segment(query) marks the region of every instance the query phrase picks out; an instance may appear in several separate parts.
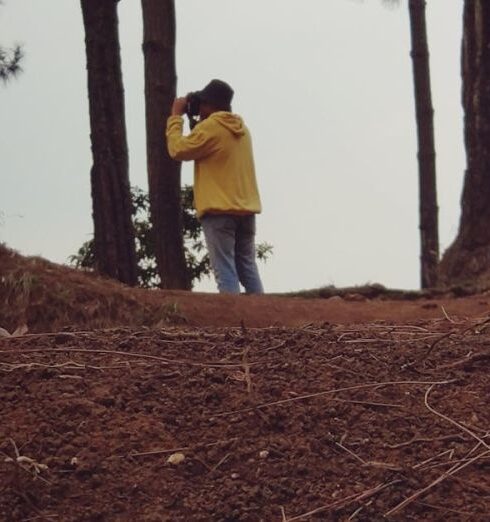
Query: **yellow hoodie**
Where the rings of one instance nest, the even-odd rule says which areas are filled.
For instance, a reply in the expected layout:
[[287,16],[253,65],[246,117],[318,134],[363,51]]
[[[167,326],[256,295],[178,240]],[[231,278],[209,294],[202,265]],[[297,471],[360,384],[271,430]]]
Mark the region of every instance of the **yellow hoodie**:
[[197,124],[188,136],[183,136],[183,119],[180,115],[168,117],[166,134],[169,153],[172,158],[182,161],[195,160],[194,175],[194,202],[199,218],[206,213],[261,213],[261,204],[256,179],[250,133],[240,117],[229,112],[219,111]]

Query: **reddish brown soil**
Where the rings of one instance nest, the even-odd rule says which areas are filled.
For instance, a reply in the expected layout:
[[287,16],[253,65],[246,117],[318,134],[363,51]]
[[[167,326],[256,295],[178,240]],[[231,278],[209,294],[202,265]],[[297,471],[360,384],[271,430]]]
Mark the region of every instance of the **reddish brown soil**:
[[[6,338],[0,341],[1,402],[0,451],[0,516],[1,520],[126,521],[214,521],[379,520],[414,494],[419,493],[391,517],[395,520],[487,520],[490,512],[490,387],[488,371],[490,337],[483,326],[441,320],[407,325],[374,324],[345,327],[328,324],[300,329],[128,329]],[[166,462],[170,454],[181,451],[186,459],[177,466]],[[49,467],[36,475],[33,464],[22,456]],[[15,444],[21,458],[16,462]]]
[[0,326],[11,332],[25,324],[31,332],[54,332],[69,327],[88,330],[112,327],[161,327],[170,324],[181,324],[189,326],[239,326],[244,323],[247,327],[289,326],[296,327],[311,323],[330,322],[344,324],[384,320],[396,323],[456,316],[462,318],[487,317],[490,305],[490,292],[455,299],[454,292],[425,294],[416,299],[413,293],[398,292],[399,299],[393,300],[389,291],[376,293],[377,299],[368,299],[362,295],[363,287],[349,292],[338,291],[343,297],[335,296],[328,299],[312,299],[278,296],[231,296],[189,292],[134,289],[89,273],[54,264],[40,258],[26,258],[0,245]]
[[[25,324],[29,333],[0,339],[0,520],[238,522],[424,520],[485,521],[490,519],[490,336],[488,295],[459,298],[445,296],[412,300],[365,299],[355,292],[330,300],[275,297],[238,297],[137,290],[34,258],[24,258],[0,246],[0,325],[10,331]],[[186,457],[178,466],[166,461],[174,452]]]

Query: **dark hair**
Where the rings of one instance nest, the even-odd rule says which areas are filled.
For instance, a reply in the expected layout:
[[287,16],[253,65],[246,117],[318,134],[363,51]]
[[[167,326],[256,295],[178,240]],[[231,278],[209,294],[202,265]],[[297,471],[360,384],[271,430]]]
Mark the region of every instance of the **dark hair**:
[[210,105],[219,110],[231,111],[231,103],[234,93],[233,89],[226,82],[217,79],[213,79],[202,90],[197,92],[196,94],[201,101]]

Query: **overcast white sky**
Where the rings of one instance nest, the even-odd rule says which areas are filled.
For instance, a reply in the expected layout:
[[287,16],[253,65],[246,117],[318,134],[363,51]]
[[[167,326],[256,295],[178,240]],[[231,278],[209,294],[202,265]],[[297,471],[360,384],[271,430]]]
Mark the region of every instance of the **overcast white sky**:
[[[258,221],[258,240],[274,244],[274,255],[261,270],[267,291],[288,291],[334,284],[340,286],[377,282],[390,287],[417,288],[419,284],[418,196],[415,130],[407,0],[401,0],[399,9],[386,9],[380,0],[177,0],[179,94],[202,88],[213,77],[224,79],[235,88],[234,111],[243,116],[252,133],[264,210]],[[89,173],[91,163],[83,27],[78,0],[6,0],[0,10],[0,45],[23,44],[25,52],[24,73],[5,87],[0,85],[0,241],[24,254],[40,255],[62,264],[92,233]],[[441,246],[444,250],[455,237],[459,221],[459,202],[465,165],[462,129],[460,50],[463,0],[429,0],[427,10],[436,134]],[[142,26],[139,0],[121,0],[119,10],[131,183],[146,188]],[[183,182],[193,180],[190,164],[183,170]],[[214,282],[208,281],[197,288],[214,291]]]

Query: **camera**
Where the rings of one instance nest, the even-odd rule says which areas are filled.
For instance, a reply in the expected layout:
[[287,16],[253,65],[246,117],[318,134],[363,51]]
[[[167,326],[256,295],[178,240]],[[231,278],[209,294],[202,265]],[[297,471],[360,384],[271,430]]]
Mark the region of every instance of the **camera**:
[[186,97],[187,102],[186,107],[186,114],[189,120],[190,129],[192,130],[199,120],[200,102],[200,98],[196,92],[190,92]]

